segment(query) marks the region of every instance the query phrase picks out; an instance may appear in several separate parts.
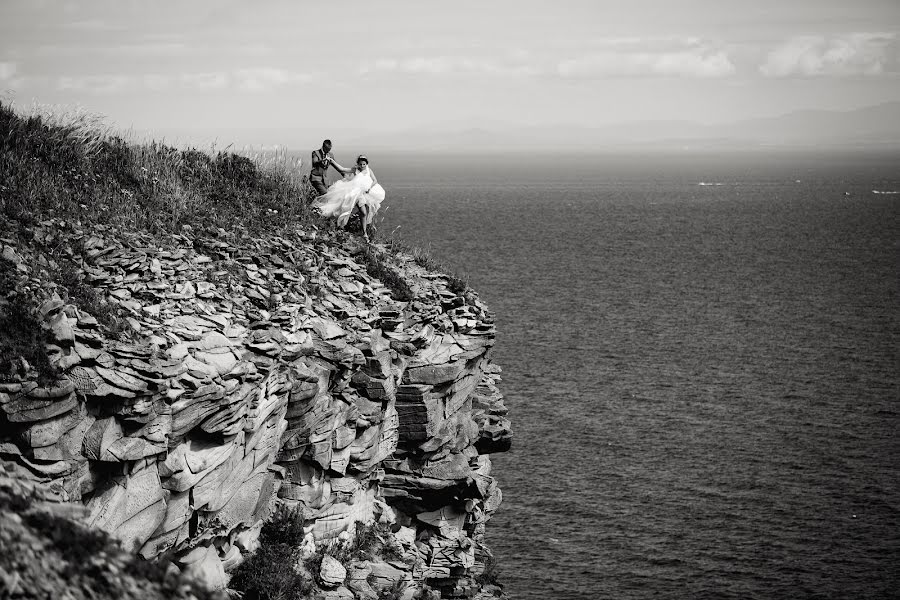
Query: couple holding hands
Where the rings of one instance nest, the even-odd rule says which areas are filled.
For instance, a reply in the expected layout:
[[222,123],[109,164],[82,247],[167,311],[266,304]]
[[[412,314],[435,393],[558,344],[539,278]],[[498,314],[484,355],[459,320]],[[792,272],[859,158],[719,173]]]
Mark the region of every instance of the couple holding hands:
[[[381,204],[385,197],[385,191],[378,183],[365,155],[358,156],[354,168],[345,168],[336,163],[331,152],[332,144],[331,140],[325,140],[321,148],[312,152],[312,169],[308,178],[318,195],[314,203],[323,215],[335,217],[339,226],[346,227],[354,212],[360,213],[363,237],[368,240],[368,231]],[[333,167],[345,177],[326,187],[325,182],[325,175],[329,167]]]

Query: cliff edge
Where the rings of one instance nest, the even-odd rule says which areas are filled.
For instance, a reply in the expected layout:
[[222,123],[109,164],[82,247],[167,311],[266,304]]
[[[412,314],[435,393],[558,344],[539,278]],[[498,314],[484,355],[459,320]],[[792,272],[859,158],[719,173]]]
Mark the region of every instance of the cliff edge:
[[[302,190],[291,196],[289,180],[273,188],[261,167],[234,155],[207,156],[158,146],[133,147],[111,139],[78,150],[82,141],[41,122],[39,131],[4,107],[0,247],[0,485],[39,499],[43,505],[84,506],[73,518],[89,530],[107,531],[125,551],[168,564],[211,589],[227,589],[230,576],[259,548],[261,528],[274,516],[292,515],[301,539],[294,549],[299,572],[308,571],[308,598],[500,597],[502,588],[490,584],[491,554],[484,542],[485,526],[501,501],[489,454],[508,449],[511,433],[498,385],[500,369],[490,360],[495,332],[492,316],[474,292],[455,278],[432,270],[420,256],[385,245],[366,245],[297,208]],[[29,580],[2,563],[4,596],[29,597]],[[32,136],[58,135],[57,145],[80,152],[66,160],[38,152]],[[361,537],[375,535],[381,552],[353,553]],[[200,198],[189,215],[173,196],[173,190]],[[251,206],[241,194],[256,189],[262,200]],[[40,189],[25,176],[29,171],[46,181]],[[160,202],[172,203],[172,212],[160,214]],[[151,151],[157,162],[136,160]],[[157,159],[169,155],[167,171]]]

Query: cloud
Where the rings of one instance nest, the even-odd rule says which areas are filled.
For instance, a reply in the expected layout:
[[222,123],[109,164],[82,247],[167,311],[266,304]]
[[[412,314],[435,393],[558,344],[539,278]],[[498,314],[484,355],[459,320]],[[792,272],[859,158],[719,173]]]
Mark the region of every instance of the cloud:
[[458,74],[485,75],[499,77],[529,77],[553,74],[567,78],[634,77],[668,76],[673,77],[725,77],[737,71],[726,52],[696,38],[668,38],[608,38],[595,41],[595,52],[577,57],[554,60],[544,56],[537,57],[525,51],[512,51],[501,57],[446,56],[391,58],[383,58],[365,63],[359,70],[361,75],[392,73],[427,76],[444,76]]
[[111,43],[100,36],[80,36],[76,43],[63,40],[37,45],[33,51],[37,54],[48,57],[62,57],[85,56],[85,60],[95,60],[100,57],[105,60],[110,56],[125,57],[133,59],[180,58],[214,57],[221,65],[224,56],[231,62],[238,60],[248,61],[270,56],[275,52],[269,44],[255,42],[232,44],[218,48],[176,35],[145,34],[140,37],[117,43]]
[[239,88],[245,91],[256,92],[268,91],[275,88],[291,84],[305,84],[313,81],[312,75],[305,73],[299,73],[283,69],[268,67],[258,67],[260,68],[238,69],[233,74]]
[[135,80],[134,76],[126,75],[104,74],[106,75],[95,75],[75,77],[66,76],[60,77],[57,81],[57,88],[60,90],[67,90],[84,91],[101,94],[115,93],[124,91],[135,84]]
[[557,74],[565,78],[641,77],[717,78],[729,76],[736,72],[736,68],[726,51],[696,37],[667,38],[612,38],[598,41],[599,49],[591,54],[559,61],[556,68]]
[[60,28],[77,31],[92,32],[110,31],[121,30],[121,26],[111,24],[101,19],[85,19],[58,24]]
[[871,76],[900,71],[900,41],[895,33],[852,33],[826,37],[821,35],[793,37],[770,51],[759,70],[765,76],[774,77],[859,76]]
[[512,57],[507,60],[502,60],[456,56],[435,56],[433,57],[382,58],[364,64],[360,69],[360,75],[366,75],[380,73],[395,73],[419,75],[480,74],[500,76],[526,76],[539,74],[540,70],[534,66],[524,62],[521,57]]
[[112,53],[116,55],[125,55],[138,58],[145,57],[170,57],[185,56],[191,53],[193,50],[189,45],[181,42],[140,42],[142,43],[124,44],[109,47],[101,46],[92,50],[105,53]]
[[6,81],[12,79],[16,73],[17,69],[16,63],[8,61],[0,61],[0,81]]
[[[86,60],[98,60],[94,57],[100,56],[104,58],[111,56],[122,56],[130,59],[173,58],[189,56],[198,54],[201,50],[186,43],[174,41],[151,41],[131,42],[112,45],[100,42],[87,41],[80,44],[66,44],[62,43],[42,44],[35,49],[36,53],[42,56],[55,57],[70,57],[82,55],[88,57]],[[206,54],[212,54],[213,50],[208,50]]]
[[187,73],[179,75],[179,82],[186,87],[204,90],[220,89],[227,87],[230,81],[230,77],[228,73],[224,72],[201,72],[197,73]]
[[235,86],[240,90],[251,92],[267,91],[283,86],[313,82],[313,75],[268,67],[255,68],[238,69],[231,71],[193,72],[171,75],[153,73],[141,75],[113,74],[59,77],[56,82],[56,87],[61,90],[73,90],[99,94],[109,94],[140,90],[163,91],[176,86],[197,90],[217,90]]
[[172,83],[172,77],[166,75],[154,74],[147,74],[142,77],[143,86],[153,91],[161,91],[170,87]]
[[237,44],[229,47],[226,49],[233,54],[239,56],[252,56],[256,57],[265,56],[269,56],[274,53],[274,49],[268,44],[256,42],[258,43]]

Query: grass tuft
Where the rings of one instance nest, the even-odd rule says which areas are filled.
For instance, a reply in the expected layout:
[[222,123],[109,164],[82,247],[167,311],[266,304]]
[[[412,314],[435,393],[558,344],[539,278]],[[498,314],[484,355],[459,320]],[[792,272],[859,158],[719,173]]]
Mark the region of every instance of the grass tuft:
[[484,568],[483,568],[482,572],[475,576],[475,580],[480,586],[493,585],[499,585],[500,571],[499,565],[494,555],[490,552],[485,552],[483,559]]
[[425,269],[432,272],[445,274],[447,279],[447,286],[450,291],[458,294],[462,294],[469,289],[469,279],[468,275],[461,276],[456,274],[453,270],[446,265],[436,260],[429,249],[416,246],[407,250],[412,257],[415,263]]
[[388,264],[389,256],[385,253],[378,250],[373,245],[366,245],[362,252],[362,258],[368,274],[382,281],[391,291],[394,298],[400,301],[409,301],[414,298],[414,294],[406,280],[402,277],[398,271]]

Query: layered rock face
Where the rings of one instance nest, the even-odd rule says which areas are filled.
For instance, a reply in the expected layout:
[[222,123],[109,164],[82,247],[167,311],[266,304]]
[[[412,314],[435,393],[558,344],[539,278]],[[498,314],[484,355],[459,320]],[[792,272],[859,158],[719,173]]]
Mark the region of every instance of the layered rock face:
[[[470,596],[488,550],[484,545],[485,525],[502,498],[491,472],[490,453],[508,449],[511,434],[498,384],[500,368],[490,361],[495,330],[490,313],[471,291],[452,292],[446,276],[428,272],[401,254],[391,259],[394,271],[413,289],[413,301],[397,302],[383,283],[369,275],[355,241],[305,233],[263,239],[212,232],[176,235],[162,247],[150,237],[95,228],[89,231],[62,221],[46,221],[2,241],[5,276],[16,279],[4,302],[15,303],[31,298],[55,373],[49,381],[23,360],[0,383],[1,458],[7,476],[29,481],[62,501],[84,503],[89,525],[109,531],[128,549],[149,558],[171,555],[182,570],[220,588],[228,581],[226,573],[254,549],[261,524],[278,503],[303,508],[308,541],[320,545],[354,532],[356,522],[391,521],[410,561],[387,564],[409,581],[426,581],[448,598]],[[73,296],[87,287],[118,310],[127,332],[115,340],[87,303]],[[63,262],[76,270],[66,285],[50,283]]]

